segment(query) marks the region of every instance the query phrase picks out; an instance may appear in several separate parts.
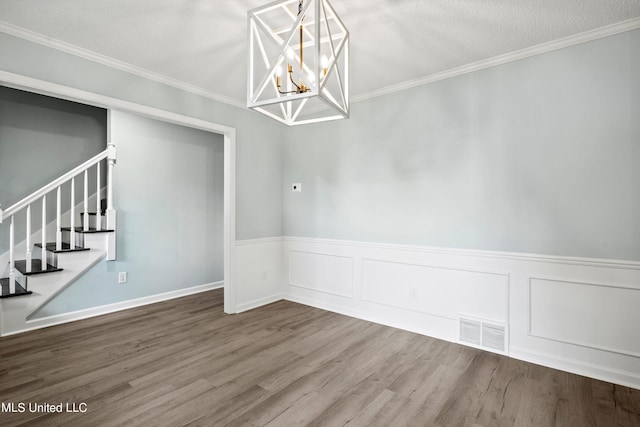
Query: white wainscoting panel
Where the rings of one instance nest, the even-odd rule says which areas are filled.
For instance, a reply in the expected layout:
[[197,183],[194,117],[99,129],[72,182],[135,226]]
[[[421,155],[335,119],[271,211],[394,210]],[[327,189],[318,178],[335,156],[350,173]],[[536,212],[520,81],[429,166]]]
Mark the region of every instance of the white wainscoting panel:
[[640,262],[596,259],[360,242],[310,238],[284,237],[282,242],[284,275],[290,277],[282,293],[289,300],[459,343],[459,319],[463,318],[504,325],[506,332],[506,354],[519,359],[640,389],[640,335],[636,332],[640,321]]
[[504,274],[469,270],[457,268],[413,264],[367,259],[363,259],[362,290],[362,300],[425,313],[457,321],[461,313],[470,316],[498,322],[507,322],[507,298],[508,276]]
[[353,258],[346,256],[290,250],[289,255],[289,285],[305,288],[311,290],[349,298],[353,298]]
[[277,236],[272,238],[262,238],[236,241],[235,253],[236,293],[236,312],[239,313],[282,299],[282,288],[284,281],[282,275],[282,238]]
[[530,334],[534,336],[640,358],[640,333],[637,329],[640,325],[640,287],[630,287],[533,277],[530,280]]

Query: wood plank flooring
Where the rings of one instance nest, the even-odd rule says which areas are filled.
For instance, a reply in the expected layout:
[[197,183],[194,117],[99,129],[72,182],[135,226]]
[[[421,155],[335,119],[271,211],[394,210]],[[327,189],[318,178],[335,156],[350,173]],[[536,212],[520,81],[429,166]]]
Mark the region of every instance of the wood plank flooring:
[[[270,426],[553,426],[640,426],[640,391],[578,376],[290,302],[281,301],[246,313],[231,316],[223,314],[223,290],[218,290],[0,339],[0,402],[4,404],[0,417],[0,426],[220,426],[225,425]],[[29,404],[69,404],[87,412],[30,412]],[[16,411],[23,402],[25,412],[7,412],[12,402]]]

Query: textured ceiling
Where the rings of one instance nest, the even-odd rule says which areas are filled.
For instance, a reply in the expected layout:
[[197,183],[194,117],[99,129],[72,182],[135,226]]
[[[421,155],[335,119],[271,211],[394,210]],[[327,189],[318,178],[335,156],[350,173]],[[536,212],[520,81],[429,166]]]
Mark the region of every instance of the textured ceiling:
[[[384,88],[396,86],[465,65],[632,19],[640,18],[640,0],[604,1],[600,0],[331,0],[332,4],[349,30],[351,37],[351,91],[354,98],[363,98]],[[247,10],[263,5],[270,0],[0,0],[0,21],[56,39],[196,87],[208,93],[244,104],[246,97],[246,81]]]

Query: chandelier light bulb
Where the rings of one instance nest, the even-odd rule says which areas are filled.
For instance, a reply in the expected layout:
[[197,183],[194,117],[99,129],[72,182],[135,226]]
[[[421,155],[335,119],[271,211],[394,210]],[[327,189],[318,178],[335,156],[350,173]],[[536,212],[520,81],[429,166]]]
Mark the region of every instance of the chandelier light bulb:
[[323,75],[324,76],[326,76],[328,71],[328,67],[329,61],[326,55],[323,54],[320,59],[320,63]]
[[320,61],[321,66],[323,69],[327,69],[328,68],[329,60],[327,56],[326,55],[322,55]]
[[[249,40],[247,88],[247,107],[264,114],[289,126],[340,119],[349,117],[349,33],[328,0],[271,0],[269,4],[247,11]],[[298,14],[294,10],[294,2],[298,7]]]

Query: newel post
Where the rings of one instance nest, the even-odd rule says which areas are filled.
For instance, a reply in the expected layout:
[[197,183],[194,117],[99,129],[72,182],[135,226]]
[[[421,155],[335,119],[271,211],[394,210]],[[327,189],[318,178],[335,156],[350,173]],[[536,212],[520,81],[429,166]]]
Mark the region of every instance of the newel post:
[[109,141],[107,149],[108,154],[107,158],[108,162],[107,179],[107,207],[106,211],[107,229],[115,229],[115,211],[113,203],[113,175],[114,169],[116,162],[117,157],[115,144]]
[[113,196],[113,174],[117,158],[116,147],[114,143],[110,141],[107,146],[107,195],[106,226],[108,230],[114,230],[114,232],[109,234],[107,252],[107,260],[116,260],[116,241],[115,237],[116,223],[116,211],[114,207]]

